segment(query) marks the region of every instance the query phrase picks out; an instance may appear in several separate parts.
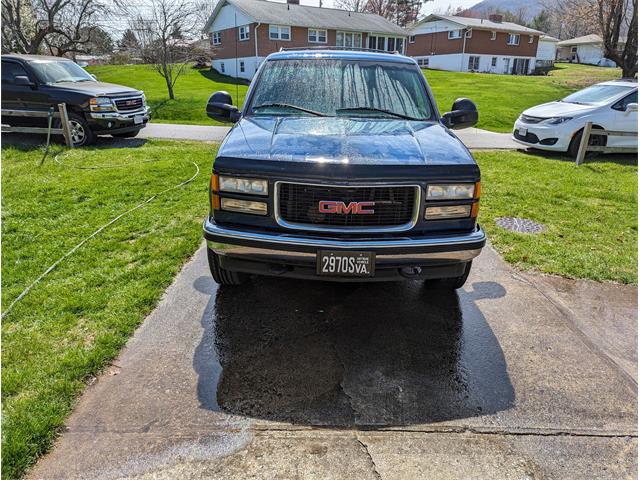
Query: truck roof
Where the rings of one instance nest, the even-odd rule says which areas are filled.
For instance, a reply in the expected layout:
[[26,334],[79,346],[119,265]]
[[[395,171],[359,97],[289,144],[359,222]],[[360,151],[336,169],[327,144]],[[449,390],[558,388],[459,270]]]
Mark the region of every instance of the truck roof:
[[410,64],[416,63],[413,59],[396,53],[391,53],[362,49],[363,50],[317,49],[308,48],[306,49],[300,49],[282,50],[278,52],[270,54],[266,60],[303,59],[339,59],[380,61]]

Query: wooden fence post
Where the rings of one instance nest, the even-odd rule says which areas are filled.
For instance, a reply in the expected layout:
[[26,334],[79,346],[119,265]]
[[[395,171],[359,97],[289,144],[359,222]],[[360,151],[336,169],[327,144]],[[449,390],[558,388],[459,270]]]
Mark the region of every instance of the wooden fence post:
[[65,103],[59,103],[58,106],[61,122],[61,126],[66,143],[67,147],[73,148],[73,143],[70,125],[69,123],[69,119]]
[[576,166],[579,166],[584,160],[587,151],[587,147],[588,147],[592,129],[592,122],[590,121],[586,123],[586,124],[583,130],[580,144],[576,158]]

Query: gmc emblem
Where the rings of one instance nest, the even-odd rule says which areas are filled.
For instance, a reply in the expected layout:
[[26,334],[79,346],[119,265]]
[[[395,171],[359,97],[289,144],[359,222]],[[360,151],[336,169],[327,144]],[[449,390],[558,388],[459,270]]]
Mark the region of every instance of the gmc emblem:
[[370,201],[358,202],[350,202],[347,206],[344,202],[338,201],[319,201],[319,213],[340,214],[344,215],[349,214],[358,214],[367,215],[374,214],[374,210],[375,202]]
[[137,100],[127,100],[125,103],[126,106],[132,106],[137,104]]

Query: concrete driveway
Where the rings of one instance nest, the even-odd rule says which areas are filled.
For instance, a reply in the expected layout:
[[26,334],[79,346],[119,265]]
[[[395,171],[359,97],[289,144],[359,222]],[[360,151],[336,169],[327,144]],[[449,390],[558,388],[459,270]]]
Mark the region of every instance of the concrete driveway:
[[353,479],[536,479],[635,478],[637,452],[636,287],[573,281],[515,272],[488,247],[476,261],[467,285],[456,293],[432,291],[419,282],[376,284],[337,284],[268,278],[256,279],[243,288],[217,287],[209,276],[204,246],[186,266],[114,364],[86,391],[52,452],[31,471],[30,478],[246,479],[250,478]]

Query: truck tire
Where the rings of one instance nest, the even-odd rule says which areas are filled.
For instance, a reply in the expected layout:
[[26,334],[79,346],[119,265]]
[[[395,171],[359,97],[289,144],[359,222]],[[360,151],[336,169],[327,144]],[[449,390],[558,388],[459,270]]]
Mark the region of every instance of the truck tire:
[[139,129],[134,131],[123,133],[118,133],[112,134],[112,137],[121,138],[131,138],[135,137],[139,134],[140,130],[141,129]]
[[466,282],[470,272],[472,261],[466,262],[464,272],[461,276],[455,277],[440,279],[433,285],[437,288],[449,290],[455,290],[461,288]]
[[243,283],[248,279],[248,275],[244,273],[230,271],[220,267],[218,255],[208,248],[207,249],[207,254],[209,267],[214,281],[220,285],[239,285]]
[[[90,128],[86,121],[82,116],[72,112],[69,112],[68,114],[73,144],[74,147],[79,147],[93,144],[96,140],[96,136]],[[58,119],[56,126],[57,128],[61,128],[61,124]]]

